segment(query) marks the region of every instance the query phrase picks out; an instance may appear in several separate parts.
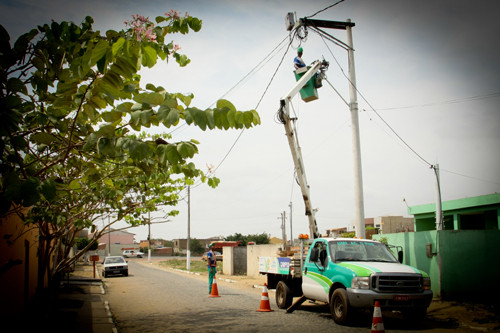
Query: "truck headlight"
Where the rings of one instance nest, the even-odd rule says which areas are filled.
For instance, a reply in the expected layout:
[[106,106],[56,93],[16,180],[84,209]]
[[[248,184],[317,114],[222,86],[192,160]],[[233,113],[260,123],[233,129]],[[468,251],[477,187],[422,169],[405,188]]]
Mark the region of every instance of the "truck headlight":
[[424,290],[430,290],[431,288],[431,282],[430,277],[423,277],[423,286]]
[[369,289],[369,277],[355,277],[352,279],[351,288],[354,289]]

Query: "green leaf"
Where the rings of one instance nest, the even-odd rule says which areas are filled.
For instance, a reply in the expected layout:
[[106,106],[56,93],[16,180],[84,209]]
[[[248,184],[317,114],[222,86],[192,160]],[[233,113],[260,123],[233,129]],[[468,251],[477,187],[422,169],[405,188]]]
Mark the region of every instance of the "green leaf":
[[115,152],[114,146],[113,145],[113,141],[110,139],[105,137],[101,137],[98,141],[97,146],[98,151],[100,154],[105,155],[113,156]]
[[219,184],[220,183],[220,179],[219,179],[215,177],[211,177],[213,178],[209,178],[207,183],[209,183],[207,184],[213,188],[216,188]]
[[38,192],[39,180],[36,178],[31,177],[24,181],[21,185],[20,192],[22,196],[23,202],[23,206],[25,207],[29,207],[35,204],[39,201],[40,197],[39,190]]
[[20,92],[24,94],[27,94],[27,89],[23,81],[17,78],[12,77],[8,79],[7,84],[7,90],[13,92]]
[[125,39],[122,37],[120,37],[117,41],[112,44],[112,54],[114,58],[122,49],[125,43]]
[[198,111],[194,113],[193,117],[196,125],[202,129],[204,131],[206,130],[207,124],[207,118],[205,112],[204,112],[200,110],[196,110]]
[[123,115],[121,112],[111,111],[109,112],[104,112],[102,115],[102,119],[107,122],[115,122],[121,120]]
[[184,142],[177,144],[177,151],[178,151],[180,156],[184,159],[188,158],[192,158],[195,154],[196,151],[193,145],[189,143],[185,142]]
[[130,157],[134,159],[135,160],[142,160],[148,157],[148,156],[151,151],[148,144],[144,142],[138,141],[132,141],[129,148],[130,153]]
[[207,125],[210,130],[214,129],[215,128],[214,111],[215,110],[210,109],[205,111],[207,121]]
[[88,102],[90,105],[96,109],[101,109],[106,107],[107,105],[106,101],[100,97],[98,96],[92,96]]
[[79,190],[81,189],[81,185],[79,181],[75,179],[76,180],[72,180],[69,185],[69,189],[72,190]]
[[188,17],[187,19],[189,26],[193,31],[197,32],[201,30],[202,26],[202,21],[195,17]]
[[91,54],[91,61],[90,66],[94,66],[99,60],[105,56],[110,47],[109,46],[108,42],[104,40],[100,40],[94,47]]
[[151,68],[152,67],[156,64],[157,60],[157,55],[158,57],[156,50],[152,47],[148,45],[142,48],[142,64],[147,67]]
[[159,145],[157,146],[157,150],[156,152],[161,164],[163,165],[167,165],[168,161],[167,151],[168,153],[167,145]]
[[161,122],[167,127],[178,125],[180,117],[180,114],[178,110],[174,108],[163,108],[161,106],[158,112],[158,117]]
[[120,104],[116,107],[116,111],[117,111],[125,113],[129,113],[130,112],[132,107],[135,104],[130,102],[126,102],[121,104]]
[[39,132],[30,136],[30,140],[37,144],[42,144],[49,145],[57,139],[52,135],[53,134],[43,132]]
[[221,99],[217,101],[216,107],[220,109],[222,109],[226,107],[230,110],[234,111],[238,111],[237,110],[233,104],[227,100],[223,99]]
[[168,144],[166,147],[166,153],[168,162],[173,165],[180,163],[182,159],[177,149],[177,146],[174,144]]
[[140,94],[139,94],[134,97],[134,101],[138,102],[139,103],[145,103],[156,106],[160,105],[163,103],[164,99],[163,95],[160,93],[142,93]]

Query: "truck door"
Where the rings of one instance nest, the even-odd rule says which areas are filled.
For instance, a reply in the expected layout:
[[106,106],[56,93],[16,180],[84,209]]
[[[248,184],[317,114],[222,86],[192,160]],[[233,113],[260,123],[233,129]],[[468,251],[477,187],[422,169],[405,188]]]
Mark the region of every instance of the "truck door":
[[320,301],[328,302],[328,296],[331,282],[325,275],[326,269],[328,265],[329,257],[328,259],[327,242],[320,240],[315,242],[315,243],[311,249],[304,266],[304,271],[302,285],[303,292],[306,297]]

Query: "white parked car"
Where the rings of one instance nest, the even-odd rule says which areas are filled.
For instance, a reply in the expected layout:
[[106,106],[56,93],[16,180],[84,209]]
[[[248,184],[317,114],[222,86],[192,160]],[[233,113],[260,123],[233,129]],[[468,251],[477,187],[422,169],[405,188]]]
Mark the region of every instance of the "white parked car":
[[124,257],[120,256],[109,256],[104,259],[103,264],[102,273],[103,277],[108,277],[106,276],[120,274],[128,277],[128,265]]
[[137,257],[138,258],[142,258],[144,255],[145,254],[141,252],[136,250],[124,250],[122,254],[124,258],[133,258]]

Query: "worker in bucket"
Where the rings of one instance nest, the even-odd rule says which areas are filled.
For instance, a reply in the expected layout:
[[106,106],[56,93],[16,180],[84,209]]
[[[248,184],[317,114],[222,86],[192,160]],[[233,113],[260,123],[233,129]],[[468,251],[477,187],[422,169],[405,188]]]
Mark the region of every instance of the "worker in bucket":
[[297,50],[297,55],[294,59],[294,65],[295,69],[298,69],[306,66],[303,60],[302,61],[303,48],[301,47],[300,46]]
[[211,294],[212,290],[212,286],[213,280],[216,274],[217,259],[214,250],[214,245],[212,242],[209,246],[209,251],[207,254],[207,262],[209,281],[209,294]]

